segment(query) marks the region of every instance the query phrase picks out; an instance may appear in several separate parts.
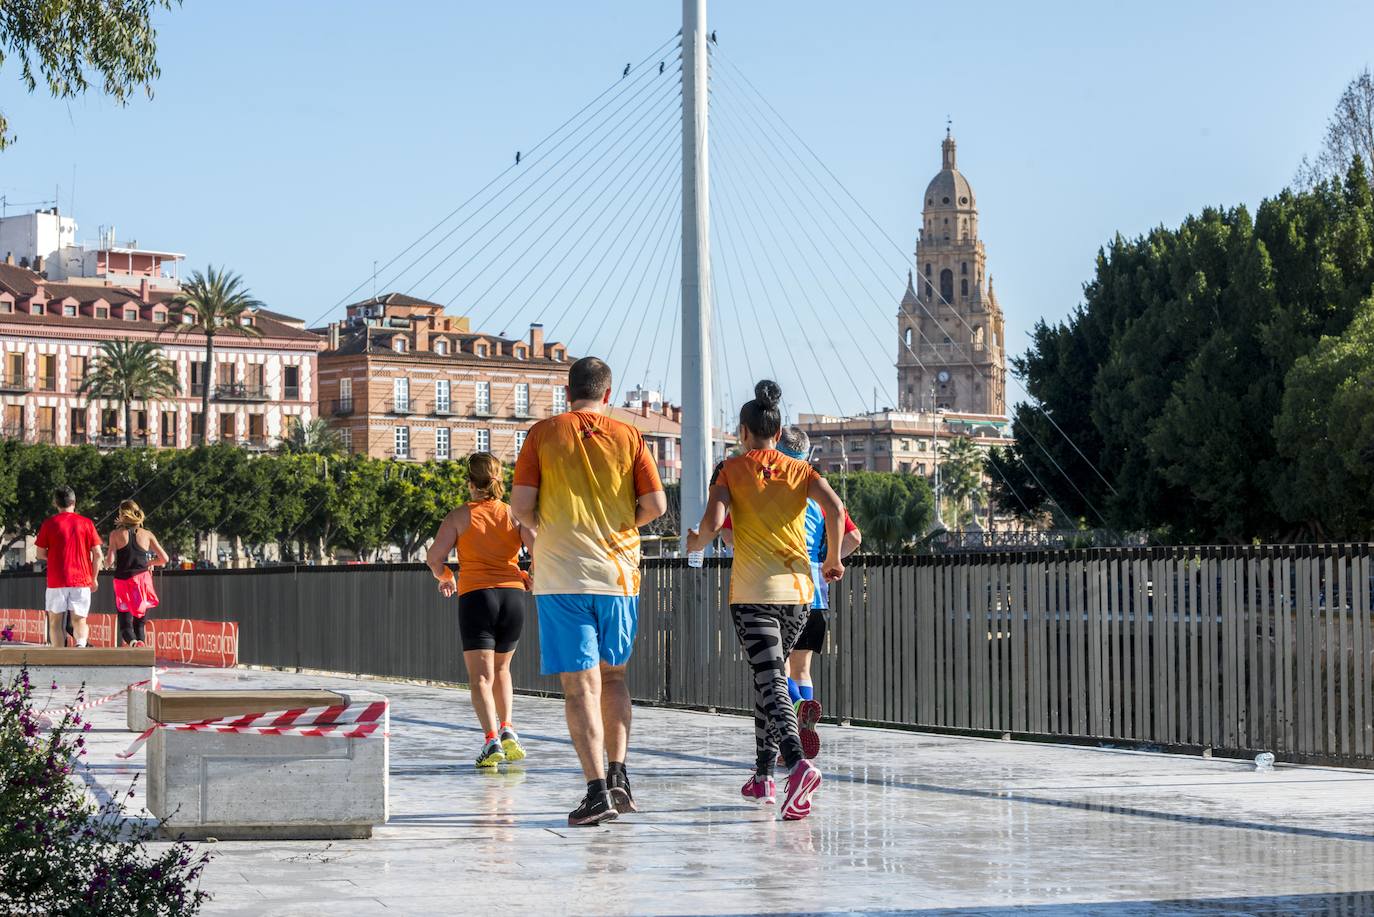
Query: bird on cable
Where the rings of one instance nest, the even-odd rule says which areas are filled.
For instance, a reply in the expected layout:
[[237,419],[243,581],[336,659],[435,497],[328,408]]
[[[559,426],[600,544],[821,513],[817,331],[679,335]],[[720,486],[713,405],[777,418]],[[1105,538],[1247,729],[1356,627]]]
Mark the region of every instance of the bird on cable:
[[518,165],[521,161],[521,152],[516,150],[515,157],[515,164]]
[[627,77],[631,69],[631,63],[627,63],[624,68],[622,74],[622,78]]
[[714,44],[717,43],[717,34],[715,30],[710,33],[709,38],[710,42]]
[[665,62],[660,60],[659,69],[659,74],[663,74],[665,69]]

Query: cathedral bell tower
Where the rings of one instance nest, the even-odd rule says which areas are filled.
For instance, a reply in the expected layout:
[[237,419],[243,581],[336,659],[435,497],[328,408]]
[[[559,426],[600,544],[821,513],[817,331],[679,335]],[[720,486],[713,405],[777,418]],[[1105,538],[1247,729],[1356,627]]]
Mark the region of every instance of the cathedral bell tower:
[[902,410],[1006,415],[1004,321],[986,270],[986,253],[978,235],[976,200],[969,181],[957,170],[955,140],[948,131],[942,143],[942,166],[925,191],[915,266],[899,308],[898,323],[899,338],[898,353],[899,397]]

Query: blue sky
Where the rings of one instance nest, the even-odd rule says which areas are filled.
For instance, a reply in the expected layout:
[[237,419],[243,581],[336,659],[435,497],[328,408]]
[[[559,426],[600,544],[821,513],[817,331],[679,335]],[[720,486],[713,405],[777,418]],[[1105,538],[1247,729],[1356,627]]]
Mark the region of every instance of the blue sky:
[[[1374,5],[1360,2],[1080,4],[866,2],[840,5],[794,0],[713,0],[711,15],[720,46],[903,248],[913,246],[921,192],[938,165],[946,115],[953,117],[961,167],[978,193],[982,233],[1016,353],[1036,318],[1060,318],[1077,304],[1098,247],[1117,232],[1132,236],[1210,205],[1253,204],[1289,183],[1302,154],[1314,151],[1340,89],[1371,60]],[[678,29],[677,2],[362,2],[189,2],[160,18],[162,76],[153,99],[121,109],[96,95],[69,103],[21,94],[13,65],[0,70],[4,105],[19,143],[0,155],[0,192],[19,202],[51,197],[56,185],[89,239],[103,223],[146,245],[187,252],[190,266],[224,263],[243,273],[254,291],[273,308],[315,320],[400,249],[617,78],[626,61],[639,60]],[[885,338],[901,289],[894,281],[890,303],[876,303],[865,332],[824,313],[833,295],[790,317],[805,329],[771,356],[804,364],[836,354],[841,364],[873,367],[869,376],[808,397],[819,410],[862,408],[878,381],[891,380],[894,342]],[[727,322],[726,360],[738,366],[723,402],[737,401],[766,360],[735,345]],[[586,348],[625,347],[615,319]],[[720,116],[742,139],[748,119],[739,107]],[[643,374],[663,376],[674,395],[673,366],[646,366]],[[720,205],[741,215],[749,206],[739,198]],[[537,304],[518,321],[547,317]]]

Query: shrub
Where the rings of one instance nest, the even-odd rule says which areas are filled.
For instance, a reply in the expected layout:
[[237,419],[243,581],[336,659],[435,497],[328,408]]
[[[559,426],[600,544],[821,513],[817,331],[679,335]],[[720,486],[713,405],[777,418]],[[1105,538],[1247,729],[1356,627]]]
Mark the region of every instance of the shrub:
[[72,777],[86,752],[86,737],[92,725],[70,709],[45,732],[46,725],[33,707],[34,690],[26,667],[0,690],[0,913],[68,915],[188,915],[197,913],[209,894],[198,889],[198,880],[209,860],[208,854],[197,855],[189,845],[179,842],[151,847],[159,826],[125,819],[121,805],[133,796],[134,787],[96,807]]

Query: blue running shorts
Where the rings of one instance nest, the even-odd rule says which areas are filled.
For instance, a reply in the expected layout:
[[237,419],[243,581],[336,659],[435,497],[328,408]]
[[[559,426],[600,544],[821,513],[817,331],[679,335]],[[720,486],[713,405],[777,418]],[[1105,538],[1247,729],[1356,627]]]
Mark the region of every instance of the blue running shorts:
[[639,597],[592,594],[548,594],[536,596],[539,624],[541,671],[546,675],[587,670],[596,667],[600,661],[617,666],[628,663],[637,629]]

